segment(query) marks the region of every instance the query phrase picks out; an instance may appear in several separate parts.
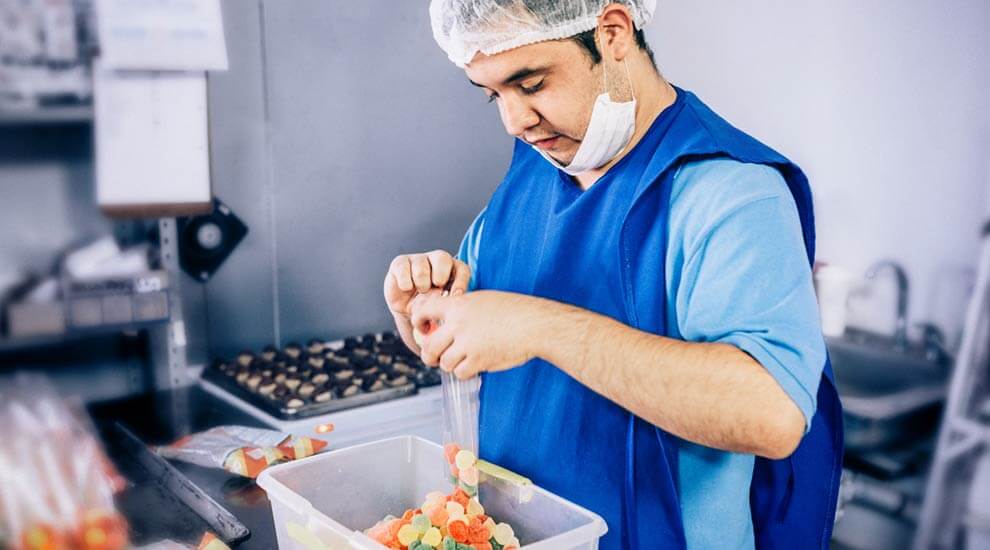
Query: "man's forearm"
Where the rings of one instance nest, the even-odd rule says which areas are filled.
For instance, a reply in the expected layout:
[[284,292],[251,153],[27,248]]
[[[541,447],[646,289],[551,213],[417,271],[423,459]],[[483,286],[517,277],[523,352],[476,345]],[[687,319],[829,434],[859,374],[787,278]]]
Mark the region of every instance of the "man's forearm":
[[713,448],[777,458],[789,455],[800,441],[805,425],[803,415],[766,369],[746,353],[729,344],[687,342],[646,333],[589,311],[556,302],[541,299],[539,320],[531,344],[536,355],[554,364],[586,386],[653,424],[681,438]]

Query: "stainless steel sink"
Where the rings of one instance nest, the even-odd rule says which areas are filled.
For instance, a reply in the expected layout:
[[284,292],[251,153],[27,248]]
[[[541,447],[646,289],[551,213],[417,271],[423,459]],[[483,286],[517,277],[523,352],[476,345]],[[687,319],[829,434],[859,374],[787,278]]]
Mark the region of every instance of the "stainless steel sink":
[[838,389],[843,403],[846,432],[846,446],[851,449],[876,448],[892,444],[912,435],[919,436],[933,427],[937,421],[939,405],[945,397],[950,362],[946,355],[915,345],[899,346],[894,338],[858,330],[850,329],[841,338],[826,338]]

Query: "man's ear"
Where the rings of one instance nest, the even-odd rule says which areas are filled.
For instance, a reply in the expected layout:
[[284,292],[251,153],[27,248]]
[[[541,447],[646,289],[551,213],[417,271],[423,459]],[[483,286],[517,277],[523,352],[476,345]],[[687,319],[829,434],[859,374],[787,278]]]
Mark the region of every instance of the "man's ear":
[[635,27],[631,14],[625,5],[617,3],[611,3],[604,8],[598,19],[600,48],[603,56],[609,56],[616,62],[623,61],[635,44]]

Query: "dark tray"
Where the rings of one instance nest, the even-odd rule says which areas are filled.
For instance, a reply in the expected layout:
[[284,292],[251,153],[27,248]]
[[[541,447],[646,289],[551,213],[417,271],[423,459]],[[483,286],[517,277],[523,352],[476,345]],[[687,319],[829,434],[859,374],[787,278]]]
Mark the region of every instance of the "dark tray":
[[401,386],[387,388],[373,392],[360,393],[350,397],[334,399],[324,403],[308,402],[300,408],[289,408],[276,401],[250,391],[239,384],[235,380],[212,368],[205,368],[201,376],[202,378],[274,417],[283,420],[295,420],[312,417],[391,400],[416,394],[418,390],[416,385],[413,381]]

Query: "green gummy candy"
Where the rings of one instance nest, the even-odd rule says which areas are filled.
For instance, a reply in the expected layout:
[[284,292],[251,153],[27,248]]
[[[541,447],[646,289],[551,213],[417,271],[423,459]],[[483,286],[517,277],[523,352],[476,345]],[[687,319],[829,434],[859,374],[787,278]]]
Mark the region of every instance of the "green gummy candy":
[[475,550],[474,547],[469,545],[460,543],[456,543],[456,550]]
[[477,485],[469,485],[460,481],[459,486],[463,490],[470,496],[474,496],[477,495],[478,487]]
[[425,533],[432,525],[430,519],[425,514],[420,514],[413,517],[411,521],[412,526],[416,529],[421,533]]
[[408,545],[407,550],[423,550],[424,546],[419,540],[417,540],[412,542]]
[[449,536],[443,539],[442,550],[457,550],[458,546],[457,542],[453,538]]
[[490,545],[491,545],[493,550],[503,550],[504,547],[500,544],[498,543],[494,537],[492,537],[489,541]]

